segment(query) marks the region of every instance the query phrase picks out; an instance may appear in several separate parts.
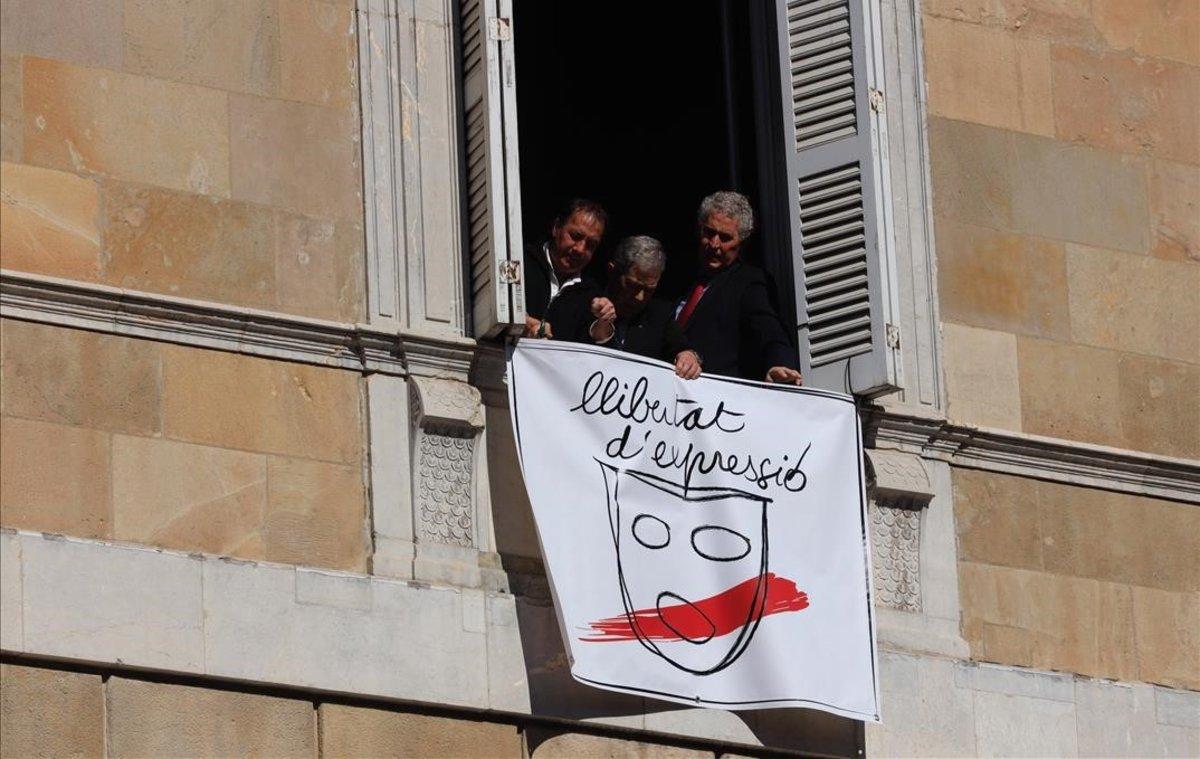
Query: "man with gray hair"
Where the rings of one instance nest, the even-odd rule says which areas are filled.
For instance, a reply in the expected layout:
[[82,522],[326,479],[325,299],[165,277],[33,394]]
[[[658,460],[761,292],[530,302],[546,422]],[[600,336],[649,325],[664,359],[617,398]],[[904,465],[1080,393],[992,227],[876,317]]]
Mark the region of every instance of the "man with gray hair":
[[802,384],[797,351],[773,305],[764,271],[741,261],[742,246],[754,230],[754,214],[747,197],[737,192],[723,191],[711,194],[702,201],[697,215],[699,265],[694,285],[676,307],[675,318],[691,345],[703,359],[706,373],[797,385]]
[[694,379],[701,374],[701,366],[698,354],[690,348],[675,319],[671,304],[652,298],[665,267],[666,258],[660,241],[648,236],[633,236],[621,240],[608,265],[608,282],[604,297],[592,301],[591,311],[594,319],[588,327],[586,336],[580,335],[579,340],[673,363],[677,375],[684,379]]

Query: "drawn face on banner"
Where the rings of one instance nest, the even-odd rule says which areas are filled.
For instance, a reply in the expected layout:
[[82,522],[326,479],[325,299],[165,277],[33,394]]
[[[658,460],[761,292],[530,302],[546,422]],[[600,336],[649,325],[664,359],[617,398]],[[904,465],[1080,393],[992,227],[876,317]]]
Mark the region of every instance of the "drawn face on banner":
[[770,499],[734,489],[693,487],[689,489],[652,475],[600,464],[607,487],[609,515],[617,558],[617,576],[626,614],[624,619],[609,620],[654,653],[683,670],[696,674],[712,674],[732,664],[749,644],[760,621],[767,598],[768,582],[767,509]]

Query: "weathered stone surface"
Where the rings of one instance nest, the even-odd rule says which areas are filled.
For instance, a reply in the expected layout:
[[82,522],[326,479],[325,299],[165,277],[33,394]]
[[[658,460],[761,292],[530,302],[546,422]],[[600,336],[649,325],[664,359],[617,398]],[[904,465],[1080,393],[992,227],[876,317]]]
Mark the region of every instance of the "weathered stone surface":
[[255,559],[263,557],[260,532],[264,522],[267,484],[266,459],[264,455],[157,439],[114,435],[112,447],[112,484],[114,536],[118,540]]
[[6,319],[0,326],[2,357],[0,399],[5,414],[122,432],[150,434],[160,430],[159,409],[160,366],[158,345],[147,341]]
[[284,311],[353,323],[362,321],[365,306],[363,265],[364,259],[361,222],[351,220],[333,221],[302,216],[279,211],[275,215],[274,251],[277,307]]
[[1200,324],[1200,266],[1074,245],[1067,246],[1067,273],[1070,283],[1070,312],[1071,334],[1075,341],[1092,345],[1200,364],[1200,331],[1182,326]]
[[23,631],[23,603],[20,535],[16,531],[0,531],[0,648],[12,651],[20,651],[24,650]]
[[359,405],[359,377],[340,370],[176,346],[163,347],[163,406],[164,432],[168,437],[210,445],[298,456],[336,462],[355,463],[362,458],[363,436]]
[[[753,726],[760,724],[759,715],[746,720],[746,715],[731,711],[684,707],[674,709],[666,708],[662,711],[648,711],[644,716],[645,730],[661,733],[690,736],[714,741],[731,742],[753,745],[764,743],[754,733]],[[789,715],[798,732],[803,730],[807,739],[814,731],[805,730],[813,722],[804,718],[818,712],[793,710]],[[792,748],[810,748],[802,738],[787,747]]]
[[1019,34],[1023,37],[1038,37],[1060,42],[1089,45],[1097,44],[1099,36],[1089,17],[1090,8],[1087,0],[928,0],[921,5],[927,15],[953,19],[1002,29]]
[[20,419],[5,416],[0,424],[0,524],[7,527],[99,538],[112,538],[113,524],[109,499],[109,435],[94,430]]
[[228,756],[251,757],[317,757],[316,711],[310,701],[289,699],[178,685],[144,682],[115,677],[107,682],[109,724],[108,739],[112,753],[117,756]]
[[[1130,672],[1100,672],[1100,649],[1122,641],[1132,622],[1130,608],[1121,604],[1119,595],[1127,586],[1027,570],[965,562],[959,565],[960,590],[963,612],[963,634],[971,646],[972,657],[981,660],[1097,676],[1128,677]],[[1105,660],[1108,667],[1124,664]]]
[[530,746],[530,755],[535,759],[636,759],[660,757],[700,759],[713,756],[711,752],[685,748],[578,733],[559,733],[545,738],[535,746]]
[[105,239],[105,281],[118,286],[344,321],[356,321],[363,305],[361,224],[312,218],[260,205],[109,181],[102,186]]
[[80,172],[98,172],[119,178],[211,195],[229,196],[229,125],[227,95],[210,89],[108,71],[80,68],[52,60],[25,58],[23,74],[24,127],[24,159],[31,163]]
[[1099,31],[1108,47],[1117,50],[1129,49],[1139,54],[1172,59],[1200,66],[1200,6],[1190,0],[1153,0],[1149,2],[1130,2],[1126,0],[1091,0],[1090,19]]
[[357,54],[353,8],[310,0],[284,0],[280,7],[281,97],[344,109],[354,106]]
[[23,534],[22,543],[25,648],[28,653],[157,668],[183,672],[201,672],[205,666],[204,623],[201,576],[202,560],[177,554],[165,554],[156,549],[88,543],[72,539],[47,539],[39,535]]
[[1013,230],[1030,234],[1108,248],[1143,253],[1149,248],[1148,206],[1144,168],[1140,159],[1080,145],[1064,145],[1061,141],[1012,133]]
[[0,265],[6,268],[74,279],[97,281],[101,270],[98,189],[94,182],[69,173],[6,162],[0,165],[0,198],[3,208],[0,218]]
[[1120,403],[1120,421],[1125,447],[1135,450],[1200,460],[1200,400],[1200,366],[1130,354],[1121,356],[1118,367]]
[[509,757],[518,758],[522,756],[522,740],[516,726],[493,723],[387,711],[322,703],[320,707],[321,741],[321,757],[401,756],[443,757],[458,759],[473,757]]
[[1144,165],[1140,158],[1079,145],[1065,145],[1058,140],[940,118],[929,119],[929,140],[935,216],[1040,237],[1143,253],[1149,248],[1149,215]]
[[952,473],[956,532],[958,537],[958,556],[960,560],[1041,570],[1043,541],[1039,517],[1040,501],[1039,481],[969,469],[953,469]]
[[1185,261],[1200,262],[1200,166],[1162,161],[1152,161],[1149,166],[1149,195],[1152,229],[1152,254],[1162,258]]
[[1137,679],[1136,643],[1132,599],[1132,589],[1127,586],[1099,583],[1098,594],[1096,642],[1097,655],[1094,673],[1099,677],[1127,681]]
[[1021,393],[1022,429],[1030,433],[1116,446],[1122,445],[1119,414],[1113,413],[1119,406],[1118,354],[1100,349],[1021,337],[1017,341],[1017,351]]
[[105,755],[105,716],[103,687],[100,676],[0,663],[0,756],[14,757],[97,757]]
[[1061,243],[1028,236],[998,232],[979,226],[961,224],[941,218],[937,223],[938,269],[941,314],[944,319],[982,327],[1060,340],[1069,339],[1067,266],[1064,248]]
[[1035,482],[1040,504],[1040,528],[1043,544],[1042,557],[1046,572],[1180,591],[1200,591],[1200,513],[1189,505],[1048,482]]
[[279,11],[273,3],[232,0],[129,0],[125,5],[125,69],[130,72],[171,80],[209,86],[230,91],[269,95],[277,92],[279,80]]
[[351,111],[341,111],[300,103],[266,99],[245,95],[230,95],[230,133],[234,198],[264,203],[324,218],[349,218],[359,211],[361,204],[361,177],[357,119]]
[[982,426],[1017,431],[1021,430],[1021,412],[1015,336],[1010,333],[981,329],[948,322],[942,324],[942,342],[947,385],[948,416],[955,421]]
[[1121,54],[1100,54],[1074,47],[1056,46],[1052,54],[1054,120],[1058,138],[1123,152],[1145,154],[1192,163],[1200,162],[1200,135],[1195,128],[1196,97],[1200,95],[1200,68],[1152,58],[1133,57]]
[[103,186],[105,226],[106,280],[115,286],[263,308],[276,305],[274,245],[275,211],[264,206],[108,181]]
[[357,465],[347,466],[307,460],[270,457],[267,469],[269,484],[267,510],[264,525],[264,557],[272,561],[365,572],[369,552],[366,501],[361,468]]
[[976,736],[976,755],[981,757],[1042,756],[1068,757],[1077,755],[1077,739],[1075,725],[1075,707],[1073,703],[1002,694],[984,692],[975,694]]
[[1075,684],[1079,757],[1194,756],[1200,749],[1200,730],[1171,724],[1162,719],[1161,704],[1156,703],[1156,694],[1167,693],[1180,694],[1190,700],[1189,706],[1196,719],[1200,719],[1200,696],[1194,693],[1171,691],[1142,684],[1111,683],[1081,680]]
[[6,52],[0,53],[0,161],[21,161],[23,138],[22,77],[22,62],[20,56]]
[[[1156,715],[1156,720],[1159,724],[1185,727],[1200,731],[1200,692],[1156,687],[1150,689],[1153,693]],[[1200,738],[1200,733],[1195,737]]]
[[122,64],[122,0],[5,0],[0,9],[0,46],[7,52],[73,61],[79,64],[119,70]]
[[1148,682],[1200,691],[1200,594],[1195,592],[1179,593],[1147,588],[1133,587],[1134,628],[1136,632],[1136,650],[1139,679]]
[[[488,707],[487,635],[466,630],[461,591],[444,587],[414,587],[406,583],[270,565],[247,566],[233,561],[204,561],[204,649],[207,672],[219,676],[273,682],[475,708]],[[396,641],[397,631],[403,631],[404,645],[385,645],[380,641]]]
[[1001,229],[1011,229],[1013,216],[1013,150],[1010,132],[959,121],[932,117],[928,121],[934,215],[958,221]]
[[948,660],[905,655],[880,651],[880,685],[884,725],[866,725],[867,754],[871,756],[966,756],[975,753],[975,719],[973,694],[969,688],[960,687],[955,678],[955,671],[960,665]]
[[1050,46],[1046,40],[1018,37],[1005,31],[939,18],[929,18],[924,25],[925,59],[930,112],[940,116],[1003,128],[1054,136],[1053,100],[1050,91]]
[[968,687],[977,692],[995,693],[1064,702],[1074,701],[1073,677],[1068,674],[1047,673],[996,665],[971,663],[959,665],[955,671],[955,684],[959,687]]

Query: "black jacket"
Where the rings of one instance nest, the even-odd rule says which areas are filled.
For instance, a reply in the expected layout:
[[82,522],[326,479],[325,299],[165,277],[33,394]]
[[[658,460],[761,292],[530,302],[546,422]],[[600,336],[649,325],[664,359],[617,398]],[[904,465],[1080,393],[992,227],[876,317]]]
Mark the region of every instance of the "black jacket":
[[[674,304],[652,298],[639,313],[629,318],[617,319],[615,336],[602,345],[627,352],[673,363],[677,354],[689,348],[688,341],[674,319]],[[575,338],[576,342],[595,343],[588,331],[593,320],[587,318]]]
[[560,290],[554,301],[550,303],[550,265],[541,244],[525,244],[524,249],[525,287],[526,312],[529,316],[549,322],[554,339],[572,339],[582,329],[585,333],[591,320],[590,309],[591,300],[601,294],[599,286],[586,276],[580,282]]
[[765,274],[754,266],[738,262],[714,276],[683,331],[690,344],[700,355],[705,373],[759,380],[764,380],[767,369],[776,365],[799,369],[798,353],[772,303]]

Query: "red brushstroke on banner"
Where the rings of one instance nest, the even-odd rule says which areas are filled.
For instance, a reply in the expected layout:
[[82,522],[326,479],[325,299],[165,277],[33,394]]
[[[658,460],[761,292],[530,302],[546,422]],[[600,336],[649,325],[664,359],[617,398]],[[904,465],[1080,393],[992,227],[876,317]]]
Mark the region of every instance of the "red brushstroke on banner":
[[[670,640],[697,639],[723,636],[747,624],[747,613],[753,602],[759,578],[753,577],[720,593],[689,605],[680,604],[653,608],[634,611],[631,615],[624,614],[589,623],[593,634],[579,639],[586,642],[612,642],[634,640],[637,636],[633,629],[631,617],[636,618],[642,636],[652,640]],[[807,593],[799,590],[794,581],[767,572],[767,596],[762,616],[803,610],[809,605]]]

